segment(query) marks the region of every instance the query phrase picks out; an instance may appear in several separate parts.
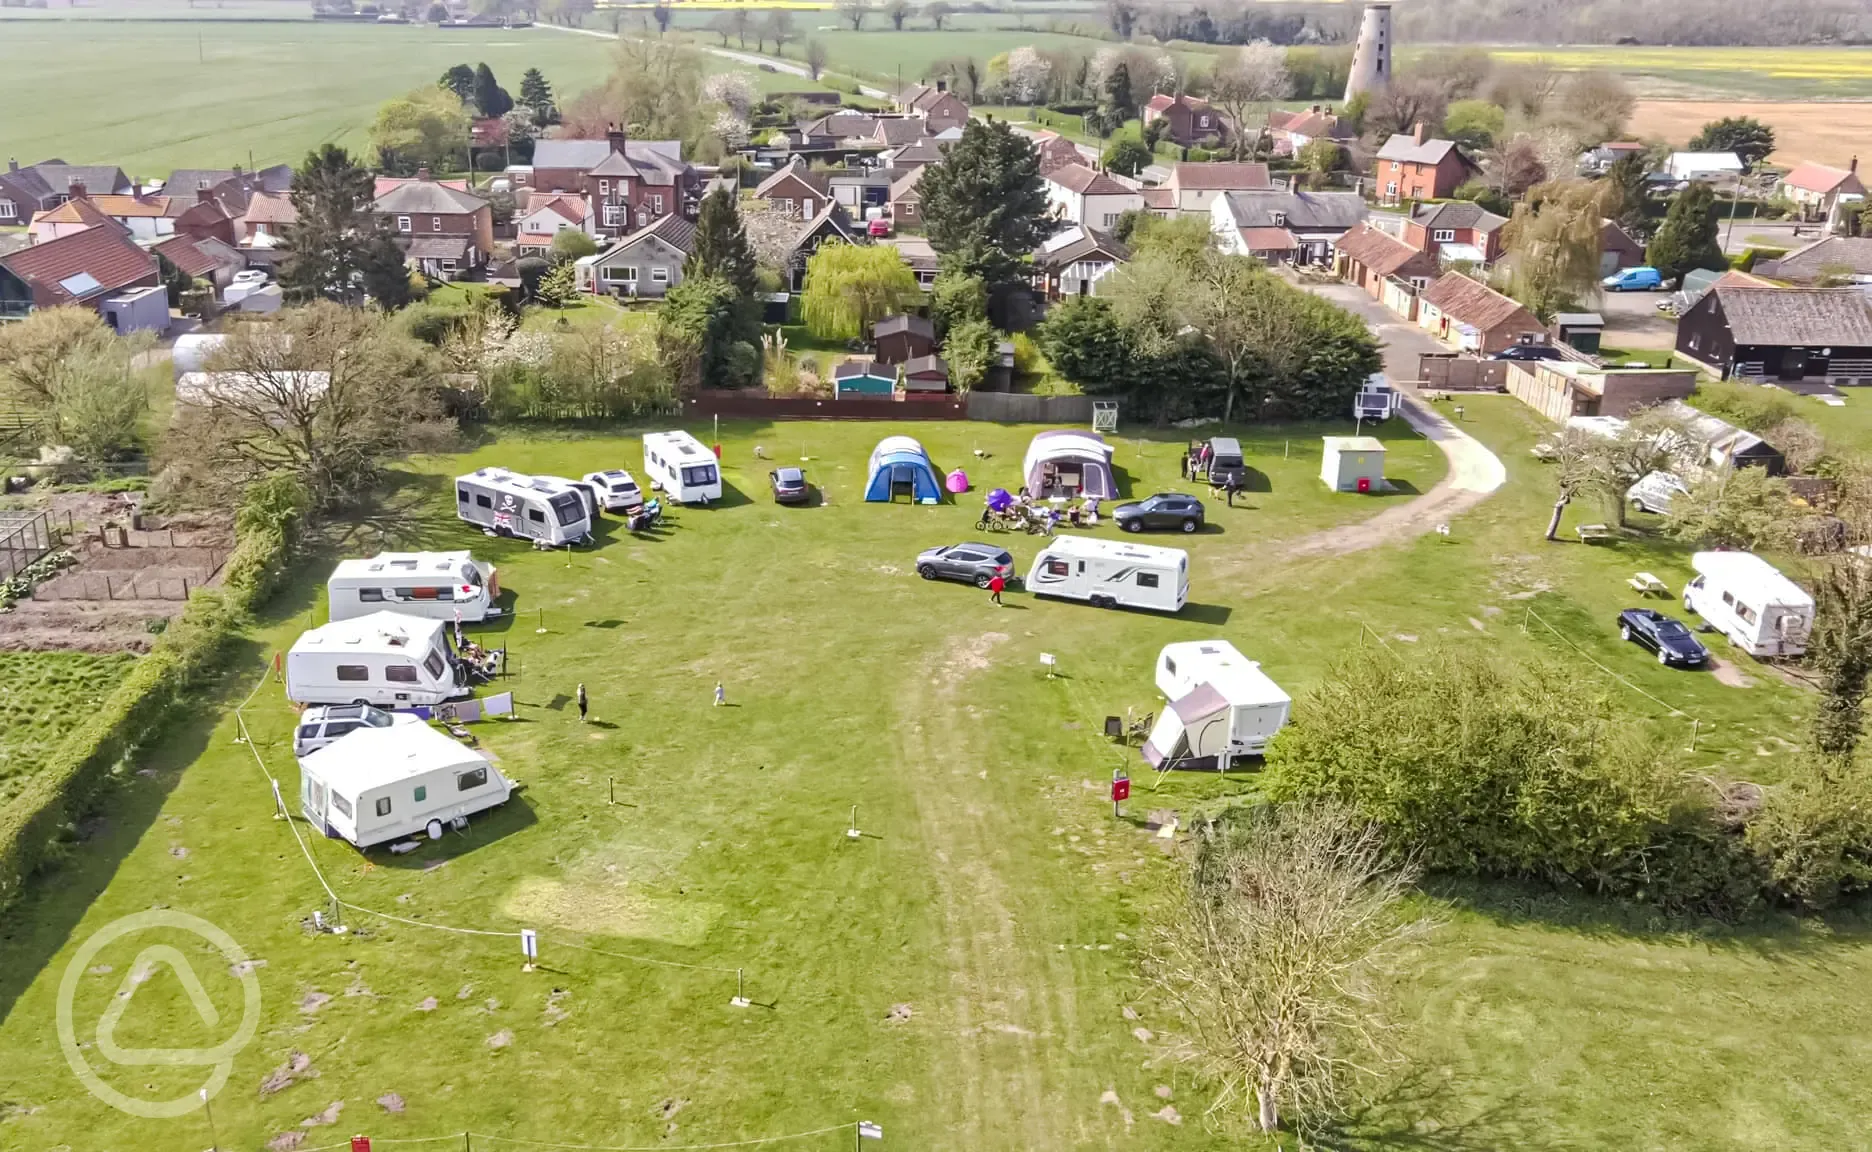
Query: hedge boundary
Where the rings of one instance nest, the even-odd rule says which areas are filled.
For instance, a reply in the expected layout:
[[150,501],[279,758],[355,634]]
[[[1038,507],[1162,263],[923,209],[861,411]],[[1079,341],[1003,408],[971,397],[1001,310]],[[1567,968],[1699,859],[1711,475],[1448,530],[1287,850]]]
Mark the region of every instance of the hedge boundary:
[[251,488],[237,518],[237,546],[228,558],[224,583],[220,589],[196,589],[179,619],[174,620],[111,695],[53,750],[47,764],[0,813],[0,910],[12,903],[61,839],[111,779],[128,769],[136,754],[160,738],[185,695],[214,675],[255,610],[281,585],[304,518],[305,498],[295,481],[266,481]]

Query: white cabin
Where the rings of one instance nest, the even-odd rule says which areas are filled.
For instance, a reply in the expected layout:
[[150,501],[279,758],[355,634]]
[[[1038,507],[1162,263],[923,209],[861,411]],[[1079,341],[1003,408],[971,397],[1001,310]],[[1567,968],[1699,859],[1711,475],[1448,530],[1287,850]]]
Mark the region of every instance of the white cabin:
[[644,471],[652,485],[678,504],[704,504],[722,499],[722,485],[719,462],[713,452],[686,431],[663,432],[643,435]]
[[410,616],[475,623],[500,613],[494,603],[499,593],[497,571],[493,565],[476,561],[468,551],[447,552],[385,553],[366,559],[341,560],[328,580],[329,620],[342,621],[384,611]]
[[1229,769],[1234,758],[1263,755],[1270,740],[1286,724],[1291,708],[1291,697],[1260,670],[1258,663],[1245,658],[1233,645],[1220,639],[1167,645],[1158,656],[1155,684],[1168,702],[1143,749],[1143,756],[1154,768]]
[[423,723],[356,730],[300,760],[302,813],[330,837],[345,839],[360,849],[424,832],[436,840],[448,824],[506,802],[514,787],[486,757]]
[[1772,566],[1754,554],[1737,552],[1703,552],[1694,554],[1691,567],[1698,573],[1683,590],[1683,607],[1699,615],[1734,644],[1755,656],[1799,656],[1804,652],[1815,614],[1815,599]]
[[1141,608],[1175,613],[1187,602],[1189,561],[1186,551],[1083,536],[1056,537],[1037,555],[1024,581],[1026,589],[1035,595],[1080,600],[1099,607]]
[[468,694],[467,673],[448,649],[446,622],[381,611],[369,615],[330,623],[302,634],[288,652],[285,662],[286,696],[299,704],[339,704],[363,702],[393,709],[435,705]]
[[591,534],[590,495],[584,488],[556,478],[530,476],[495,467],[479,469],[456,479],[457,513],[462,520],[480,527],[488,534],[531,540],[538,547],[568,546],[587,539]]

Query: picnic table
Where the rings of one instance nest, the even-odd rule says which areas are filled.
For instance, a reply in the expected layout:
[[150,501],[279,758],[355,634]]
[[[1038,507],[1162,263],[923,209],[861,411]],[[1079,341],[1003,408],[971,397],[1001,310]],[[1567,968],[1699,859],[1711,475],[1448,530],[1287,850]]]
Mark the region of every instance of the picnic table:
[[1576,527],[1576,533],[1581,543],[1590,543],[1610,539],[1612,535],[1612,531],[1608,525],[1602,523],[1581,525]]
[[1667,598],[1671,595],[1669,587],[1665,582],[1655,575],[1648,572],[1639,572],[1628,581],[1628,585],[1641,595],[1657,595]]

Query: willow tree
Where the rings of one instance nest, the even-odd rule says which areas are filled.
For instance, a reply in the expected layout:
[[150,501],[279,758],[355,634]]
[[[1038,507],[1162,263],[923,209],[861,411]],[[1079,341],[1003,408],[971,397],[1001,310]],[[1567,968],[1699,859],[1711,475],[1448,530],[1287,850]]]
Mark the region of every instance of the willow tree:
[[1557,313],[1576,309],[1599,292],[1601,239],[1606,216],[1607,198],[1599,187],[1576,180],[1538,188],[1546,194],[1516,206],[1514,217],[1507,228],[1506,244],[1513,257],[1511,293],[1544,322],[1550,322]]
[[820,339],[851,340],[866,334],[877,321],[904,309],[918,298],[919,290],[916,278],[891,245],[823,244],[808,262],[803,295],[803,312],[808,331]]

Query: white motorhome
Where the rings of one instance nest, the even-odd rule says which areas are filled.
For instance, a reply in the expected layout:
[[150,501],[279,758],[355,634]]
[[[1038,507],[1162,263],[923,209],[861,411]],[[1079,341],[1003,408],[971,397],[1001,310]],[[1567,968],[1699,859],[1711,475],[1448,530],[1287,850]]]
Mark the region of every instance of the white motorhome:
[[385,553],[366,559],[342,560],[328,580],[329,620],[342,621],[384,611],[411,616],[474,623],[499,614],[495,601],[499,592],[497,572],[493,565],[476,561],[468,551],[449,552]]
[[1056,537],[1037,555],[1025,580],[1025,588],[1036,595],[1082,600],[1098,607],[1142,608],[1175,613],[1183,608],[1188,596],[1188,555],[1184,550],[1078,536]]
[[507,801],[514,787],[484,755],[464,746],[424,723],[359,728],[300,760],[302,813],[330,837],[345,839],[360,849],[421,833],[438,840],[446,826]]
[[1798,656],[1804,652],[1815,614],[1815,600],[1771,565],[1754,554],[1738,552],[1703,552],[1694,554],[1691,567],[1698,573],[1683,590],[1683,607],[1701,617],[1734,644],[1755,656]]
[[1211,640],[1166,645],[1156,665],[1156,685],[1168,702],[1143,749],[1143,757],[1155,768],[1229,769],[1234,758],[1263,755],[1270,740],[1286,724],[1292,704],[1289,695],[1227,641]]
[[467,672],[450,651],[447,639],[448,626],[444,621],[407,616],[381,611],[362,617],[330,623],[302,634],[288,652],[285,663],[286,696],[300,704],[366,703],[394,709],[434,705],[469,694]]
[[722,485],[719,463],[713,452],[686,431],[663,432],[643,435],[644,471],[652,485],[678,504],[703,504],[722,499]]
[[568,546],[589,538],[591,530],[588,493],[581,494],[582,488],[556,478],[530,476],[495,467],[479,469],[456,479],[457,513],[462,520],[480,527],[489,535],[506,535],[530,540],[538,547]]

